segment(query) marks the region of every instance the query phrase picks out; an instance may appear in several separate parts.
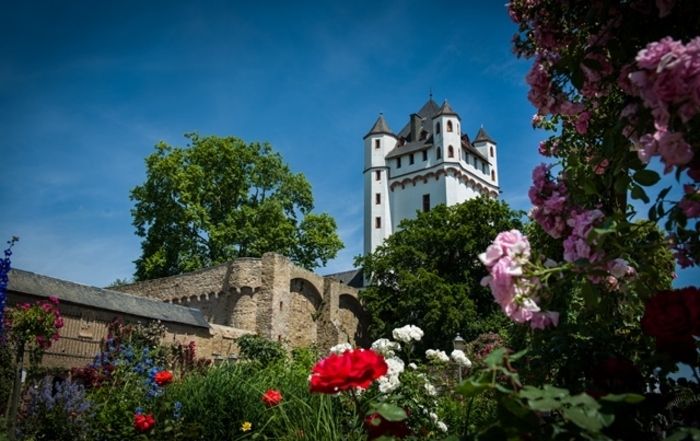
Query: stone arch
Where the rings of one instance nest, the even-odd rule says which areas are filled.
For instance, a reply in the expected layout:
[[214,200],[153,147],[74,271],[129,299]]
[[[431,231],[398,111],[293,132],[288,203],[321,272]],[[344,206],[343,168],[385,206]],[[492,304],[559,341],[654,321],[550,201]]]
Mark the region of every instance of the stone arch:
[[231,293],[231,301],[230,314],[227,325],[251,331],[256,333],[257,317],[257,311],[258,307],[255,296],[255,292],[253,288],[248,286],[244,286],[237,289],[233,289]]
[[345,293],[339,296],[339,309],[338,313],[339,319],[339,330],[341,337],[345,337],[350,341],[354,341],[356,346],[360,346],[365,347],[369,345],[367,330],[367,317],[365,312],[356,296]]
[[320,311],[323,301],[323,297],[321,293],[314,283],[304,278],[298,277],[290,279],[289,297],[287,305],[280,305],[280,310],[288,312],[288,327],[287,338],[292,347],[307,346],[317,343],[318,339],[318,324],[320,317]]

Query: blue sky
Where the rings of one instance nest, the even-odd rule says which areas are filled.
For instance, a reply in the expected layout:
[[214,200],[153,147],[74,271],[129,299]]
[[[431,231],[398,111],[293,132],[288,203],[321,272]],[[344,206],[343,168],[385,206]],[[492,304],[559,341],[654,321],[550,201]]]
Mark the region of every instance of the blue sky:
[[382,111],[393,130],[399,130],[425,102],[431,89],[437,102],[446,98],[462,118],[462,127],[473,137],[481,124],[498,143],[503,196],[514,208],[529,209],[526,193],[532,168],[542,160],[537,154],[537,142],[546,136],[531,129],[532,106],[527,102],[524,78],[530,64],[511,55],[510,42],[514,29],[501,2],[401,1],[314,3],[308,2],[79,2],[15,2],[6,5],[0,20],[0,128],[2,135],[0,239],[20,235],[13,260],[15,267],[99,287],[133,274],[133,262],[141,251],[131,223],[129,191],[145,179],[144,159],[159,140],[183,146],[185,132],[236,136],[248,141],[269,141],[295,171],[304,173],[313,186],[316,210],[335,216],[346,249],[320,273],[349,269],[362,248],[362,138]]

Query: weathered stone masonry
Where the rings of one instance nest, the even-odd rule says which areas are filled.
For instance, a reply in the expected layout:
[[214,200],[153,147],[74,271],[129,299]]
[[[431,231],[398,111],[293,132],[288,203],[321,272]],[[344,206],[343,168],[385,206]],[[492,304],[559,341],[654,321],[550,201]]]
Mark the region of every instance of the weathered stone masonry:
[[358,298],[358,290],[332,278],[320,276],[295,265],[286,257],[268,252],[261,258],[240,258],[224,264],[181,275],[141,282],[116,288],[122,291],[199,309],[211,324],[247,331],[296,347],[315,344],[323,348],[347,341],[357,344],[366,344],[365,317]]
[[59,307],[65,319],[65,325],[60,332],[61,338],[46,354],[43,361],[44,366],[61,367],[84,366],[98,353],[101,340],[106,337],[106,325],[117,316],[131,323],[159,320],[165,325],[167,332],[163,340],[165,344],[177,342],[185,344],[195,340],[198,356],[213,359],[231,358],[239,353],[234,340],[242,335],[254,333],[282,342],[288,347],[315,345],[324,349],[341,342],[366,345],[364,313],[358,300],[358,291],[331,277],[322,277],[293,264],[285,257],[271,253],[259,258],[241,258],[228,263],[185,274],[109,289],[91,287],[15,269],[9,273],[8,306],[44,299],[52,295],[60,299]]

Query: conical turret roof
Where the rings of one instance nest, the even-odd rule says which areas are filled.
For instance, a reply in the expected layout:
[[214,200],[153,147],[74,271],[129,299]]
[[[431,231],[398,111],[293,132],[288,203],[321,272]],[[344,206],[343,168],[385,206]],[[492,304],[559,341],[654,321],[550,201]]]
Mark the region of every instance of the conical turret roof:
[[365,138],[371,135],[378,134],[386,134],[390,135],[395,136],[384,119],[383,114],[380,114],[370,131],[366,134],[364,138]]
[[497,144],[496,143],[485,130],[482,126],[479,130],[473,142],[474,143],[485,141],[485,142],[489,142],[495,144]]
[[434,118],[441,115],[449,115],[458,116],[456,112],[452,109],[447,100],[444,100],[443,104],[442,105],[434,116],[433,118]]

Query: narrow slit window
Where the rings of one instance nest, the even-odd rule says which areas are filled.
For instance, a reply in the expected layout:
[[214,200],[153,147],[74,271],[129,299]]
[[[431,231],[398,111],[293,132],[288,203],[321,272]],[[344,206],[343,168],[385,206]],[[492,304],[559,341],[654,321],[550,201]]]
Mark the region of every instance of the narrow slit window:
[[430,194],[424,194],[422,198],[423,212],[428,212],[430,209]]
[[381,229],[381,217],[375,217],[375,228],[379,229],[380,227]]
[[379,139],[376,139],[375,142],[375,149],[379,149],[381,147],[381,143]]
[[380,203],[381,205],[381,195],[380,193],[376,193],[375,196],[375,204],[379,205]]
[[414,163],[414,156],[415,155],[411,154],[409,156],[409,165],[413,165]]
[[454,149],[452,145],[448,146],[448,157],[450,158],[454,158]]
[[453,125],[451,120],[448,120],[446,126],[447,133],[448,132],[453,132]]
[[377,170],[375,173],[375,178],[377,181],[381,180],[381,171]]

